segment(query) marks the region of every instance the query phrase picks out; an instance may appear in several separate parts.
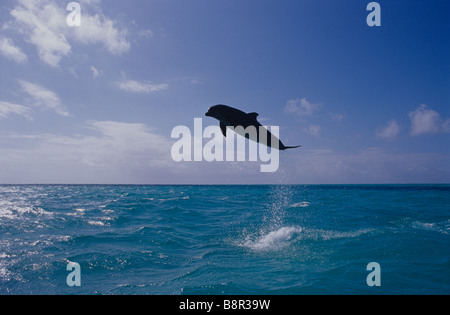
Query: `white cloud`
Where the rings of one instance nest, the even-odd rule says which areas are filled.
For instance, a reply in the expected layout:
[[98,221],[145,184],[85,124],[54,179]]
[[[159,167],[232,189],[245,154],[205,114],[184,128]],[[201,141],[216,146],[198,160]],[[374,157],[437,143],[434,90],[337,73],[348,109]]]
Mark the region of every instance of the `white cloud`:
[[415,136],[423,134],[435,134],[441,132],[450,132],[449,128],[450,124],[450,119],[443,121],[439,113],[431,109],[426,105],[422,103],[416,110],[409,113],[409,117],[411,122],[411,135]]
[[376,136],[380,138],[388,140],[391,139],[395,138],[399,133],[400,131],[400,127],[396,120],[391,120],[386,127],[382,127],[382,129],[376,132]]
[[450,133],[450,118],[446,120],[442,125],[442,129],[444,133]]
[[[159,135],[150,128],[144,124],[112,121],[90,121],[85,123],[84,128],[76,135],[63,136],[51,134],[29,135],[0,135],[1,144],[0,151],[0,183],[117,183],[160,183],[170,179],[166,176],[181,166],[171,159],[170,150],[173,140]],[[20,148],[16,147],[20,142]]]
[[157,92],[159,91],[168,89],[168,84],[153,84],[149,82],[143,81],[145,82],[141,82],[133,80],[124,80],[120,82],[117,82],[117,86],[122,90],[129,92],[138,93],[146,93]]
[[320,105],[311,103],[305,98],[301,98],[303,99],[296,99],[287,101],[285,108],[285,112],[291,114],[295,114],[301,118],[305,117],[306,116],[311,116],[319,109]]
[[334,113],[329,113],[328,115],[330,116],[332,121],[339,123],[345,118],[345,115],[344,114]]
[[98,70],[93,66],[91,66],[90,69],[93,73],[93,78],[96,78],[100,76],[101,74],[99,70]]
[[75,39],[84,44],[92,44],[99,43],[103,44],[108,51],[113,54],[119,55],[126,52],[130,49],[130,42],[126,39],[127,29],[118,29],[114,21],[102,15],[98,14],[91,16],[87,14],[82,14],[82,23],[80,27],[75,27],[74,30]]
[[153,130],[144,124],[136,123],[130,123],[111,121],[91,121],[87,123],[87,127],[96,131],[105,137],[118,143],[128,151],[134,151],[149,150],[151,147],[151,151],[160,153],[169,152],[168,140],[164,137],[152,133]]
[[40,59],[44,62],[53,67],[58,67],[62,59],[71,53],[72,47],[69,41],[73,41],[84,44],[94,44],[98,43],[103,44],[108,51],[114,54],[121,54],[129,50],[130,44],[126,37],[127,33],[127,29],[117,27],[117,23],[100,13],[93,15],[88,14],[90,6],[99,10],[100,1],[82,1],[82,22],[80,27],[69,27],[67,24],[67,14],[66,7],[58,1],[50,0],[19,0],[18,3],[10,13],[14,18],[14,24],[10,23],[9,28],[13,28],[25,36],[26,41],[36,46]]
[[18,47],[15,46],[11,39],[3,37],[0,37],[0,53],[4,55],[6,57],[13,60],[18,63],[25,63],[28,59],[27,55]]
[[378,148],[367,148],[351,152],[337,152],[327,148],[306,149],[287,155],[280,155],[280,168],[277,173],[264,175],[259,172],[260,163],[240,162],[198,162],[174,163],[170,153],[174,140],[157,134],[153,129],[144,124],[112,121],[88,121],[77,134],[65,136],[51,134],[25,135],[0,134],[0,183],[87,183],[138,184],[142,183],[169,184],[215,183],[220,184],[258,183],[283,184],[294,183],[298,184],[389,183],[447,182],[450,175],[449,155],[429,153],[394,153]]
[[62,105],[61,101],[56,93],[41,86],[36,84],[21,80],[18,80],[19,84],[20,84],[23,91],[28,94],[31,98],[30,105],[40,108],[44,110],[54,110],[58,114],[64,116],[69,116],[68,110]]
[[78,1],[82,7],[85,5],[87,5],[95,7],[99,9],[100,9],[101,1],[102,0],[80,0]]
[[32,120],[31,116],[30,115],[30,109],[27,107],[22,105],[14,104],[7,102],[0,101],[0,119],[8,117],[10,114],[14,114],[22,116],[28,119],[28,120]]
[[36,46],[40,59],[53,67],[57,67],[61,59],[70,53],[71,47],[62,31],[66,28],[66,17],[61,7],[47,0],[19,0],[19,4],[11,11],[11,15],[14,17],[17,24],[17,29],[26,36],[27,41]]
[[96,166],[103,167],[109,165],[117,166],[124,163],[131,165],[141,164],[147,166],[151,162],[153,166],[158,165],[163,165],[167,162],[166,152],[170,159],[170,144],[169,140],[161,136],[154,134],[146,125],[137,123],[128,123],[112,121],[90,121],[86,123],[86,128],[93,130],[98,134],[94,136],[85,136],[65,137],[51,136],[46,138],[46,143],[59,148],[69,160],[74,160],[86,166]]
[[139,36],[146,38],[150,38],[154,36],[154,33],[149,29],[145,29],[147,30],[143,30],[139,31]]
[[311,125],[306,129],[305,127],[304,131],[309,134],[317,138],[320,138],[321,128],[320,126],[316,125]]

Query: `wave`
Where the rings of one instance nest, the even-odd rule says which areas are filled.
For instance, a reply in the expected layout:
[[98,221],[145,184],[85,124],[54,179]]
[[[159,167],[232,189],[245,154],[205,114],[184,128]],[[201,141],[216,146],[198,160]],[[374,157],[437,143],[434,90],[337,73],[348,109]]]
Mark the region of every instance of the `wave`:
[[39,207],[34,206],[26,204],[23,202],[13,202],[6,200],[2,200],[4,201],[0,201],[0,218],[10,219],[13,220],[22,217],[26,215],[39,216],[50,216],[53,214]]
[[364,228],[366,229],[362,229],[354,231],[337,231],[331,230],[333,231],[324,230],[318,229],[320,230],[311,230],[311,234],[312,238],[320,239],[325,240],[329,240],[347,238],[356,238],[369,233],[375,231],[375,229],[369,228]]
[[303,202],[298,202],[293,204],[288,207],[292,208],[300,208],[309,207],[310,203],[305,201],[301,201]]
[[[165,201],[169,201],[184,200],[188,200],[191,198],[188,196],[180,196],[180,197],[164,198],[159,198],[156,200],[164,202]],[[149,200],[153,199],[155,198],[146,198]]]
[[95,226],[103,226],[108,225],[108,226],[110,225],[106,222],[102,221],[91,220],[89,220],[86,222],[90,225]]
[[416,229],[422,230],[439,233],[447,235],[450,233],[450,220],[449,220],[442,222],[436,222],[432,223],[419,221],[417,220],[412,223],[412,227]]

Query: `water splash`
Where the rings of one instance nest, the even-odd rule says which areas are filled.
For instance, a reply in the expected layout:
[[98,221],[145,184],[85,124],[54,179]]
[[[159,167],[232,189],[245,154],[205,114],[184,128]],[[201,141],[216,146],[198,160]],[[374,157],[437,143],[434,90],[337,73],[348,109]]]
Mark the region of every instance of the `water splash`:
[[294,239],[294,236],[302,232],[302,228],[295,226],[289,227],[282,227],[276,230],[269,232],[266,234],[262,235],[256,239],[252,239],[252,237],[247,237],[246,241],[244,242],[243,246],[251,249],[257,251],[270,251],[279,250],[284,248],[289,245],[291,240]]
[[270,226],[272,228],[281,228],[284,224],[286,216],[286,210],[292,202],[292,198],[293,192],[292,187],[288,186],[281,186],[277,185],[272,188],[271,195],[268,202],[266,213],[263,219],[263,223]]
[[287,247],[295,238],[295,236],[302,232],[302,228],[298,226],[288,225],[286,224],[287,218],[287,211],[292,206],[293,188],[289,186],[282,186],[278,185],[272,187],[268,200],[261,225],[257,227],[257,231],[249,235],[246,235],[243,241],[241,241],[240,246],[256,251],[277,251]]

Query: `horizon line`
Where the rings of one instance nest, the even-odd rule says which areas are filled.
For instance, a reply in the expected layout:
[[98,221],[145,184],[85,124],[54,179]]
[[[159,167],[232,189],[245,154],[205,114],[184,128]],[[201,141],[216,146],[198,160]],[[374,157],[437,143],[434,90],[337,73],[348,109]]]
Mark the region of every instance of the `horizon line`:
[[15,183],[0,183],[0,186],[323,186],[327,186],[362,185],[360,186],[367,185],[450,185],[450,182],[441,183],[431,182],[418,182],[416,183],[302,183],[272,184],[268,183],[264,184],[250,184],[240,183],[232,184],[234,183],[222,184],[178,184],[141,184],[119,183]]

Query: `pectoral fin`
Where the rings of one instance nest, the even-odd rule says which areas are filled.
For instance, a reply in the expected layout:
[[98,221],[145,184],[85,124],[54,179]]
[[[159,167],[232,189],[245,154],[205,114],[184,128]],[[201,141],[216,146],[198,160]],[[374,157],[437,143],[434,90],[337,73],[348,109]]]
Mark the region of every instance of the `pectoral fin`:
[[226,136],[226,129],[227,129],[226,125],[224,125],[221,121],[220,126],[220,128],[225,138]]

